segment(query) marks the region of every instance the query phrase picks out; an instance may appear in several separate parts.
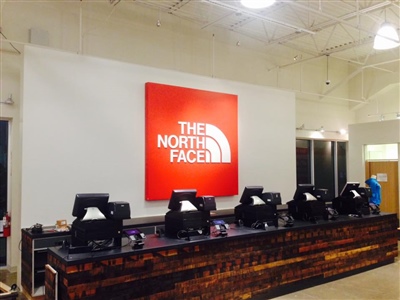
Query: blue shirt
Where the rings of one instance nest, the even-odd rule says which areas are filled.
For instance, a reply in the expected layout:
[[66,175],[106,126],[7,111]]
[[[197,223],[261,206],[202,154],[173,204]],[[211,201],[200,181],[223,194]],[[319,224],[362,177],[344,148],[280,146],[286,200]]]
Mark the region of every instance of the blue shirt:
[[365,181],[365,182],[371,189],[372,195],[369,201],[372,203],[376,205],[380,205],[381,203],[381,186],[378,181],[374,178],[370,178]]

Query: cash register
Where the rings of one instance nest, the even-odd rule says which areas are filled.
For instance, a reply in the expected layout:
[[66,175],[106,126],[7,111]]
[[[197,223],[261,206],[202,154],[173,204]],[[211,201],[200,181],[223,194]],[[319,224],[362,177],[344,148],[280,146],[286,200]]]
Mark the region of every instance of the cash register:
[[169,211],[165,215],[165,236],[172,238],[185,239],[190,240],[191,237],[198,236],[206,236],[210,234],[210,211],[216,209],[215,198],[212,196],[208,196],[196,197],[197,193],[197,189],[176,189],[173,190],[170,198],[168,207]]
[[235,221],[238,225],[242,225],[256,229],[265,229],[270,226],[278,227],[278,220],[277,205],[281,204],[281,197],[279,192],[271,192],[263,193],[263,186],[246,186],[243,191],[240,200],[240,204],[234,208],[235,217]]
[[71,243],[69,246],[69,253],[73,253],[88,252],[113,248],[121,246],[123,219],[130,219],[130,210],[129,203],[125,202],[108,202],[109,198],[109,193],[86,193],[84,194],[76,194],[72,214],[76,218],[73,222],[71,228]]

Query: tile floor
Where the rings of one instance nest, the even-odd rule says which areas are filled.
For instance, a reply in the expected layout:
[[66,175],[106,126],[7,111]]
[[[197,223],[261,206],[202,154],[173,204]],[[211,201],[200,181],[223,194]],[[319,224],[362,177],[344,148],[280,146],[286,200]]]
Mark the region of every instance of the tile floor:
[[355,275],[313,287],[288,294],[278,297],[272,299],[276,300],[311,300],[315,299],[344,300],[400,300],[400,261],[398,257],[394,263]]
[[[312,300],[316,299],[323,300],[397,300],[400,299],[400,256],[391,264],[355,275],[316,286],[274,298],[274,300]],[[1,281],[10,286],[16,282],[16,273],[10,273],[4,270],[0,270],[0,275]],[[17,300],[25,300],[27,299],[21,292]]]
[[[6,270],[0,270],[0,281],[10,287],[14,284],[18,283],[17,282],[16,273],[11,273]],[[19,300],[23,300],[28,299],[24,296],[22,296],[20,295],[16,298]],[[12,299],[14,298],[8,298],[11,297],[15,297],[14,293],[13,295],[8,297],[6,298]]]

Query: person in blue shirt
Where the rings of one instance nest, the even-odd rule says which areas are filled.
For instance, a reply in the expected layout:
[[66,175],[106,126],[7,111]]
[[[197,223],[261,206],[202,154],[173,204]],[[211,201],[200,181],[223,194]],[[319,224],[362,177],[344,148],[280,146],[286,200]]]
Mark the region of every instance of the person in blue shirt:
[[376,175],[372,175],[371,178],[368,179],[364,182],[370,187],[372,194],[372,195],[369,201],[369,202],[374,204],[379,207],[381,203],[381,186],[377,180],[376,177]]

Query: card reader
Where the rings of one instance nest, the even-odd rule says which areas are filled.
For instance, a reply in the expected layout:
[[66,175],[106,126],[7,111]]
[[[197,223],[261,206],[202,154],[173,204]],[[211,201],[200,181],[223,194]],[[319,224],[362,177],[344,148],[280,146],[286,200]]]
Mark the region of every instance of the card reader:
[[134,243],[132,247],[133,248],[135,249],[142,248],[144,244],[144,239],[146,239],[146,235],[138,229],[134,228],[135,229],[130,229],[124,230],[124,234]]

